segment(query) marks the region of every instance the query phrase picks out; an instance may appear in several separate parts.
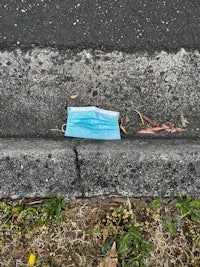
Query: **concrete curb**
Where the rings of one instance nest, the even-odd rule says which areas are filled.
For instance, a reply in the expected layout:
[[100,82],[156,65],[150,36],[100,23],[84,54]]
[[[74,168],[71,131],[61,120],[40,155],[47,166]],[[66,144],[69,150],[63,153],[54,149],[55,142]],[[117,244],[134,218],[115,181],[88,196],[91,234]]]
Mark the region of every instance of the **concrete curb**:
[[157,195],[165,197],[170,196],[177,196],[180,194],[196,196],[200,196],[200,140],[168,140],[164,139],[156,140],[126,140],[110,142],[107,141],[103,142],[70,139],[56,140],[32,139],[6,139],[2,138],[1,141],[0,190],[0,198],[5,197],[13,197],[47,196],[51,194],[61,195],[67,197],[79,196],[86,197],[105,194],[113,194],[138,197],[156,196]]
[[44,140],[6,139],[1,139],[1,150],[0,193],[0,198],[3,196],[26,197],[35,196],[45,196],[50,194],[59,195],[77,195],[81,195],[81,191],[79,187],[75,189],[80,181],[77,181],[76,160],[74,151],[70,144],[69,140],[57,141]]

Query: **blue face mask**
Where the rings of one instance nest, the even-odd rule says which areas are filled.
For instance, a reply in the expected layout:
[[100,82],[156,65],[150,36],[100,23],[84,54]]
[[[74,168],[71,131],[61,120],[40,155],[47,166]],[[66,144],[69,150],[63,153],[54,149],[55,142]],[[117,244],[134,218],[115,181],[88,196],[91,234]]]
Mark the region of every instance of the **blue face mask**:
[[119,112],[109,111],[105,110],[94,107],[68,107],[68,115],[67,124],[65,132],[65,136],[69,137],[86,138],[91,139],[112,140],[121,139],[120,135],[119,122],[118,124]]

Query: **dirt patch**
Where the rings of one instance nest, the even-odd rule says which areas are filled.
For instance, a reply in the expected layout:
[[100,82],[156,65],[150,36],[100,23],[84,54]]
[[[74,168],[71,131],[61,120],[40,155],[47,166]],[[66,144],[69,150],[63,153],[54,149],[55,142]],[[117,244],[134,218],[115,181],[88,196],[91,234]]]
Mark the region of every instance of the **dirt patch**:
[[126,267],[141,266],[175,266],[180,266],[195,267],[200,266],[200,199],[192,199],[188,197],[176,199],[145,198],[141,199],[129,198],[130,199],[113,196],[102,196],[86,199],[63,199],[59,198],[39,199],[26,199],[18,201],[12,201],[6,198],[0,202],[0,251],[1,266],[7,267],[22,266],[28,266],[29,257],[31,253],[35,255],[32,265],[38,267],[40,266],[49,267],[65,266],[70,267],[74,266],[97,267],[100,262],[106,257],[114,241],[116,241],[116,246],[118,261],[118,266]]

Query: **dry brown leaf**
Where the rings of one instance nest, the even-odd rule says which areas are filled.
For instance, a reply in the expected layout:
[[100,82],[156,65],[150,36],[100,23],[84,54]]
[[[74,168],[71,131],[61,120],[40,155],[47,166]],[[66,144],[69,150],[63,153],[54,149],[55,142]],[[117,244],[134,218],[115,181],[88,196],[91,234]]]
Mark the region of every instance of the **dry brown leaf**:
[[154,128],[147,127],[138,131],[138,133],[143,134],[154,134],[160,131],[164,130],[168,132],[174,133],[175,132],[182,132],[186,130],[183,128],[178,128],[180,127],[176,128],[172,127],[173,128],[166,128],[164,124],[163,126],[154,127]]
[[75,99],[79,96],[79,93],[75,94],[70,96],[70,99],[74,100]]
[[62,130],[58,129],[50,129],[50,131],[54,131],[63,132]]
[[105,243],[108,237],[109,229],[108,228],[104,228],[103,231],[103,241],[101,242]]
[[135,123],[131,122],[125,127],[126,131],[130,126],[135,125],[133,124]]
[[53,199],[51,198],[46,197],[48,198],[41,198],[43,199],[39,198],[33,198],[35,197],[31,198],[24,199],[24,202],[28,205],[33,205],[42,203],[47,201],[51,201]]
[[167,129],[166,130],[172,133],[177,132],[181,132],[186,131],[186,129],[178,127],[177,128]]
[[127,199],[122,197],[112,197],[112,202],[118,203],[119,204],[117,205],[122,204],[127,202]]
[[158,124],[150,119],[144,115],[142,115],[142,118],[146,121],[151,125],[156,127],[160,126]]
[[[127,129],[135,123],[129,121],[128,117],[125,117],[125,119],[120,119],[120,128],[126,135],[127,133]],[[129,122],[129,124],[124,126],[123,124],[126,123]]]
[[144,120],[142,115],[138,110],[134,110],[139,116],[142,123],[143,126],[144,124]]
[[105,257],[103,261],[101,261],[97,267],[117,267],[118,260],[117,256],[116,247],[116,242],[114,242],[110,250],[109,255]]
[[112,258],[117,258],[116,246],[116,242],[114,241],[109,253],[109,256]]
[[184,116],[183,112],[181,112],[181,124],[184,129],[186,127],[188,123],[188,122],[186,118]]
[[98,49],[96,49],[95,52],[97,54],[105,54],[105,51]]
[[109,205],[109,206],[112,210],[113,207],[123,206],[127,206],[127,199],[126,198],[118,197],[114,197],[110,200],[112,201]]
[[126,135],[127,133],[125,127],[120,124],[120,128]]
[[123,119],[120,119],[120,128],[126,135],[127,133],[125,127],[124,125],[123,127]]
[[167,131],[167,129],[171,129],[174,128],[174,124],[169,122],[163,124],[160,126],[163,126]]
[[39,253],[43,253],[47,252],[47,250],[43,248],[37,248],[37,252]]
[[143,134],[155,134],[156,132],[152,130],[154,129],[151,128],[145,128],[147,129],[142,129],[138,131],[138,133]]
[[158,132],[166,129],[166,127],[164,126],[158,126],[153,128],[152,128],[154,132]]
[[152,128],[148,127],[147,127],[138,131],[138,133],[145,134],[154,134],[158,132],[159,131],[166,129],[164,126],[159,126],[157,127]]

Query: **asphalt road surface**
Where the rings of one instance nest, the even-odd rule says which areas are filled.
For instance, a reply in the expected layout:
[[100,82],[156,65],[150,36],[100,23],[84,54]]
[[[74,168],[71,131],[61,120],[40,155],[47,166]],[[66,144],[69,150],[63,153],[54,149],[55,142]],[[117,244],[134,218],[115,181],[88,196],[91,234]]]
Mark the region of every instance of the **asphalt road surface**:
[[86,48],[91,47],[125,51],[145,50],[152,51],[163,49],[169,51],[174,51],[181,47],[193,49],[199,49],[200,45],[200,0],[194,0],[191,1],[185,0],[108,0],[23,0],[0,0],[0,47],[25,46],[29,46],[32,44],[42,46],[54,46],[62,48]]

